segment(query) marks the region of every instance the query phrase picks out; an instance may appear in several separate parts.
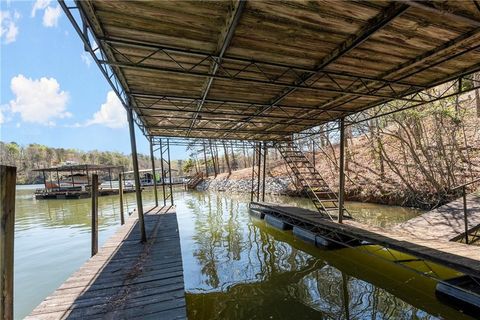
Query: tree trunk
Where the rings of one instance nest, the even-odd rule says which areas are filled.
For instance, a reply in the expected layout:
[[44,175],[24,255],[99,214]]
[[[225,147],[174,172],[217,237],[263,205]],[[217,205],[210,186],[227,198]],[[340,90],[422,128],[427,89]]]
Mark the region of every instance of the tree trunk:
[[231,168],[229,159],[228,155],[228,151],[226,146],[224,142],[223,144],[224,152],[224,156],[225,162],[228,170],[229,176],[231,173]]

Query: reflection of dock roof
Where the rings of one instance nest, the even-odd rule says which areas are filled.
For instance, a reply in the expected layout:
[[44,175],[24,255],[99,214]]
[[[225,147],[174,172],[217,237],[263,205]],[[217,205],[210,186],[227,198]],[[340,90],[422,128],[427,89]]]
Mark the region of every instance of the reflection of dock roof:
[[117,170],[121,171],[123,170],[123,166],[104,165],[90,164],[77,164],[73,165],[64,165],[45,168],[41,168],[32,170],[32,171],[49,172],[61,172],[82,171],[100,171]]

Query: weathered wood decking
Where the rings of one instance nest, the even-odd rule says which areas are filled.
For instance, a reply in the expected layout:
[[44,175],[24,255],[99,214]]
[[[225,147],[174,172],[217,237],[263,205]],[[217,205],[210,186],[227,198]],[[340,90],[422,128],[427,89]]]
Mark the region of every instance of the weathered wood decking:
[[[436,209],[409,220],[395,227],[394,230],[400,231],[422,239],[441,239],[453,241],[459,240],[465,236],[464,212],[463,207],[463,198],[458,199]],[[480,225],[480,196],[475,194],[469,194],[467,197],[467,209],[468,227],[469,233],[477,229]]]
[[416,256],[423,259],[438,263],[472,276],[480,277],[480,247],[466,245],[461,243],[448,241],[447,239],[429,240],[419,238],[407,233],[382,228],[364,224],[351,220],[347,220],[342,224],[336,223],[321,217],[317,212],[310,210],[291,206],[274,204],[261,202],[252,202],[251,206],[257,210],[273,215],[289,223],[325,234],[333,231],[344,236],[361,240],[393,249]]
[[182,262],[177,220],[175,211],[173,207],[155,208],[145,214],[145,224],[148,240],[146,244],[141,244],[137,219],[131,217],[106,243],[95,256],[90,259],[52,294],[33,310],[27,319],[164,319],[186,319],[186,310]]

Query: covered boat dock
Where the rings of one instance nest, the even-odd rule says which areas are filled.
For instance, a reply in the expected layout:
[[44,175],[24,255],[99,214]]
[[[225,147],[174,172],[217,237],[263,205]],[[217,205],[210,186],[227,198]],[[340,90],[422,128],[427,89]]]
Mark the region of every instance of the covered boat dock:
[[[117,179],[124,170],[123,166],[100,165],[90,164],[68,164],[53,167],[36,169],[34,171],[42,173],[45,188],[36,190],[35,195],[36,199],[76,199],[87,198],[91,196],[91,182],[90,174],[102,174],[106,179],[106,185],[101,185],[98,192],[100,196],[112,195],[119,194],[119,189],[118,180],[114,186],[113,180],[114,176],[111,174],[117,174]],[[124,193],[135,192],[132,186],[123,185],[123,189]]]
[[[311,1],[307,2],[249,1],[96,1],[61,1],[60,5],[77,32],[83,44],[125,107],[128,116],[137,196],[138,239],[146,246],[162,233],[153,233],[148,227],[141,196],[134,124],[138,126],[150,143],[152,159],[154,150],[161,150],[162,164],[170,162],[169,146],[171,141],[181,141],[186,145],[205,142],[216,143],[246,141],[255,151],[255,164],[252,168],[251,204],[264,206],[265,195],[266,155],[269,149],[277,148],[317,210],[309,212],[316,218],[309,222],[313,227],[332,232],[347,229],[360,235],[367,241],[384,246],[401,246],[403,239],[355,224],[344,206],[344,185],[345,127],[403,110],[455,96],[480,88],[480,81],[474,75],[480,71],[480,8],[477,1]],[[310,136],[321,133],[320,125],[335,122],[340,146],[339,189],[333,191],[297,147]],[[455,250],[447,254],[458,263],[447,265],[472,277],[477,276],[479,257],[467,244],[455,244]],[[75,309],[75,301],[69,300],[60,306],[46,303],[43,313],[54,307],[52,318],[66,318],[69,310]],[[442,249],[411,251],[423,258],[444,263]],[[131,318],[144,318],[143,308],[137,308],[127,315]],[[162,295],[153,294],[147,302],[168,307],[159,300]],[[457,262],[470,260],[472,273]],[[126,242],[119,237],[113,246],[121,248]],[[178,238],[166,239],[172,247],[178,246]],[[97,308],[103,311],[95,316],[108,315],[108,308]],[[108,268],[108,264],[96,264],[93,268]],[[163,199],[169,198],[173,205],[173,193]]]

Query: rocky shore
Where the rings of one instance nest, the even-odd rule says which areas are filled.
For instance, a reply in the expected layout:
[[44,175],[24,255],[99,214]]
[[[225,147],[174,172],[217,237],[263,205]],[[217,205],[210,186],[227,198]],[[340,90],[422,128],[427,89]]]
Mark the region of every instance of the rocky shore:
[[[227,177],[221,176],[223,177],[212,178],[208,178],[203,181],[197,186],[197,190],[202,191],[208,190],[213,191],[236,192],[251,192],[251,178],[230,179]],[[288,177],[266,177],[266,185],[265,192],[269,194],[278,194],[282,195],[291,194],[292,190],[289,187],[290,182]]]

